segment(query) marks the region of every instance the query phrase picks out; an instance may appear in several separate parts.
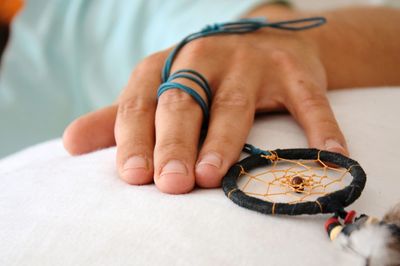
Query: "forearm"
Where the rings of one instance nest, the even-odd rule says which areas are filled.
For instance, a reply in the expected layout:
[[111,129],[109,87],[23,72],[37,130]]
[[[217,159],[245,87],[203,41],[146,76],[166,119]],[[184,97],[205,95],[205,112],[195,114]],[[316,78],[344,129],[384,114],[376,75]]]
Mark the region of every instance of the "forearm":
[[293,10],[280,6],[271,5],[258,8],[248,15],[253,16],[265,15],[274,20],[314,16],[325,16],[328,21],[327,25],[311,30],[294,33],[309,40],[314,43],[326,71],[329,89],[352,87],[394,85],[400,84],[400,10],[381,7],[357,7],[314,13],[306,13]]
[[329,88],[336,88],[366,86],[395,85],[400,84],[400,11],[387,8],[351,8],[327,12],[323,14],[329,21],[325,27],[313,32],[306,33],[317,42],[319,48],[321,59],[325,67],[327,74]]

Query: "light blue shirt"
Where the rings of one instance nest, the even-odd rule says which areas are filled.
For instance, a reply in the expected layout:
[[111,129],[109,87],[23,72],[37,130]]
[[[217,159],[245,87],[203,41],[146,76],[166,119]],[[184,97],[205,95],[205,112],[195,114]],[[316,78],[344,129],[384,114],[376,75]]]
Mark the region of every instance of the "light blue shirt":
[[23,147],[52,138],[59,137],[69,122],[80,115],[112,103],[125,85],[134,66],[144,57],[156,51],[169,47],[191,32],[199,30],[206,24],[236,19],[264,1],[259,0],[88,0],[32,0],[27,2],[25,7],[12,24],[12,36],[2,62],[0,76],[0,157]]

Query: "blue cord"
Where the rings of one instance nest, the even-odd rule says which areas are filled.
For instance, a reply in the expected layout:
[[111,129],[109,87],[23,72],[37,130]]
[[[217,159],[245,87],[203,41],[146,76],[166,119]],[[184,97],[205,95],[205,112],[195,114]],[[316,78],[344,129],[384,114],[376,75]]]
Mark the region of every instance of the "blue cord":
[[[203,113],[203,129],[206,129],[208,125],[209,115],[209,108],[211,105],[211,100],[212,94],[210,86],[205,77],[196,71],[191,69],[184,69],[176,71],[171,75],[171,68],[174,60],[181,49],[188,43],[197,39],[210,36],[228,34],[242,34],[252,32],[267,27],[284,30],[295,31],[304,30],[320,26],[326,23],[326,19],[323,17],[313,17],[301,19],[273,22],[269,22],[264,18],[253,18],[241,19],[236,21],[223,23],[217,23],[207,26],[200,31],[189,35],[182,40],[171,52],[166,59],[162,72],[162,83],[158,89],[157,98],[158,98],[166,91],[172,89],[179,89],[191,95],[196,102],[200,105]],[[192,81],[204,90],[207,102],[193,89],[187,86],[173,81],[179,78],[183,78]],[[252,153],[253,154],[265,154],[266,151],[260,150],[251,145],[246,144],[244,150]]]
[[243,152],[245,152],[252,155],[272,155],[271,152],[260,149],[250,144],[245,143],[247,144],[244,145]]

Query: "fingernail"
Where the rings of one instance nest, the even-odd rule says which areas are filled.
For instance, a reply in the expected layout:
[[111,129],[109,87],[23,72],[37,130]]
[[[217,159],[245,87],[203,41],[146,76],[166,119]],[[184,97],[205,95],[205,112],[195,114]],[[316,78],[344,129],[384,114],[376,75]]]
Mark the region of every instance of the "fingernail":
[[148,170],[148,163],[146,159],[142,156],[140,156],[136,155],[138,156],[133,156],[128,159],[125,163],[123,167],[123,171],[137,169],[141,169]]
[[222,164],[222,160],[220,156],[215,153],[209,153],[205,155],[197,165],[197,167],[200,167],[204,165],[209,165],[218,168],[220,168]]
[[181,161],[177,160],[170,160],[162,169],[160,176],[160,177],[167,174],[179,174],[186,175],[187,173],[187,169],[186,167]]
[[130,184],[135,185],[147,184],[148,183],[152,181],[151,173],[149,171],[149,160],[142,156],[137,155],[131,157],[127,160],[123,166],[123,168],[121,176],[124,180]]
[[329,139],[325,141],[325,149],[329,151],[340,153],[345,153],[345,148],[337,141],[333,139]]

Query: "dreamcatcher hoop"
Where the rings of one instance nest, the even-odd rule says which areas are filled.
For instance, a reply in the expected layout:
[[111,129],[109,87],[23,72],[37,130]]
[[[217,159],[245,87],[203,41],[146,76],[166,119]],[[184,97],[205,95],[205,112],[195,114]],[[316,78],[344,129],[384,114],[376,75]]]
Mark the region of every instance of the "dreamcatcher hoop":
[[[239,162],[230,168],[228,172],[222,180],[222,187],[227,197],[240,206],[262,213],[267,214],[300,215],[305,214],[334,213],[343,218],[348,214],[343,209],[355,201],[361,195],[366,183],[366,175],[364,171],[356,161],[337,153],[315,149],[277,149],[277,150],[266,152],[260,152],[249,156]],[[260,167],[271,166],[273,162],[280,158],[290,160],[321,160],[322,162],[329,163],[345,168],[352,177],[352,181],[344,188],[327,194],[318,198],[314,201],[310,201],[291,203],[272,202],[264,200],[248,195],[239,188],[237,181],[241,175],[254,169]]]

